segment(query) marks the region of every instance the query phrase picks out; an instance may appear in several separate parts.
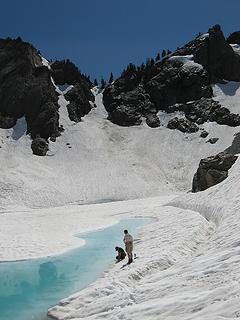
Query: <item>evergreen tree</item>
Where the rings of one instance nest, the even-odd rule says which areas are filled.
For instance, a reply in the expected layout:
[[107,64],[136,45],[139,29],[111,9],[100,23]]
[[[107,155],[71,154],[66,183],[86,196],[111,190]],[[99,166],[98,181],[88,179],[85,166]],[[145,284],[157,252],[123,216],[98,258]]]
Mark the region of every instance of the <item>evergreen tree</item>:
[[167,51],[167,55],[171,54],[172,53],[171,50],[168,49]]
[[101,89],[104,89],[106,86],[106,82],[102,77],[101,79]]
[[145,66],[143,62],[140,67],[142,72],[143,71],[145,70]]
[[162,57],[163,59],[166,55],[166,50],[163,50],[162,53]]
[[94,86],[98,86],[98,82],[96,78],[94,80]]
[[114,79],[112,71],[110,74],[109,82],[107,83],[111,84],[113,81]]
[[151,61],[148,57],[146,60],[146,68],[152,67],[151,66]]
[[158,53],[155,59],[157,61],[161,60],[161,56],[160,53]]

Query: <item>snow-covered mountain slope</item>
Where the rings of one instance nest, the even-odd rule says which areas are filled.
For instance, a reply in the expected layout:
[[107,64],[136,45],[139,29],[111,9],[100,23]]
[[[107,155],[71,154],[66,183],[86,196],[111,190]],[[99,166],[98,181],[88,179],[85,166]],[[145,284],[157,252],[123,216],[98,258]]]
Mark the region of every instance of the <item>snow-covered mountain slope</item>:
[[[170,130],[163,126],[159,128],[151,129],[145,125],[130,127],[121,127],[113,124],[107,120],[107,114],[102,103],[102,95],[95,92],[97,108],[93,108],[83,121],[77,124],[69,120],[66,108],[67,102],[64,98],[61,90],[57,89],[61,94],[59,98],[60,110],[60,124],[64,124],[65,132],[54,143],[50,142],[50,150],[47,157],[40,157],[32,155],[29,137],[24,134],[26,127],[24,119],[20,119],[13,129],[6,130],[0,129],[1,145],[1,153],[0,164],[2,168],[0,186],[0,203],[3,208],[7,205],[20,205],[35,208],[59,206],[75,203],[79,204],[123,200],[176,193],[191,189],[191,183],[193,175],[201,158],[218,153],[230,145],[238,128],[226,126],[220,126],[215,123],[205,123],[202,127],[210,133],[207,139],[199,138],[200,133],[190,134],[184,134],[176,130]],[[212,137],[218,137],[219,141],[214,146],[205,141]]]
[[225,319],[236,319],[240,316],[239,265],[240,261],[239,250],[240,214],[239,216],[240,204],[239,194],[240,186],[240,161],[238,160],[231,170],[229,178],[222,183],[198,194],[187,195],[173,200],[163,207],[157,207],[152,212],[159,219],[145,228],[136,245],[136,251],[140,257],[130,267],[120,270],[121,266],[117,265],[96,282],[84,290],[62,301],[60,305],[50,310],[49,314],[56,319],[127,319],[159,320],[164,319],[196,319],[200,320]]
[[[158,128],[150,129],[145,125],[129,127],[116,126],[107,120],[107,115],[102,103],[102,94],[95,91],[96,105],[81,123],[76,124],[69,120],[66,108],[67,102],[63,95],[69,88],[58,88],[60,109],[60,124],[64,124],[65,132],[54,143],[50,142],[50,150],[47,157],[39,157],[32,155],[30,147],[31,141],[25,134],[26,126],[24,119],[18,120],[17,125],[12,129],[0,131],[1,143],[1,171],[0,260],[10,260],[37,257],[60,253],[83,244],[81,240],[74,237],[76,233],[99,228],[117,222],[121,217],[148,216],[154,217],[155,221],[144,228],[135,246],[139,257],[131,267],[119,271],[120,265],[115,266],[96,282],[81,292],[72,296],[50,311],[50,315],[58,319],[144,319],[148,320],[167,319],[212,319],[237,318],[239,314],[239,211],[240,207],[239,194],[239,159],[230,171],[229,177],[222,183],[203,192],[194,195],[183,193],[191,188],[191,181],[200,159],[221,152],[230,145],[235,133],[239,132],[239,127],[230,127],[208,122],[200,126],[209,132],[209,136],[204,139],[199,137],[200,133],[188,134],[166,128],[164,124]],[[238,113],[239,92],[237,82],[214,86],[214,99]],[[205,143],[211,137],[219,138],[216,144]]]

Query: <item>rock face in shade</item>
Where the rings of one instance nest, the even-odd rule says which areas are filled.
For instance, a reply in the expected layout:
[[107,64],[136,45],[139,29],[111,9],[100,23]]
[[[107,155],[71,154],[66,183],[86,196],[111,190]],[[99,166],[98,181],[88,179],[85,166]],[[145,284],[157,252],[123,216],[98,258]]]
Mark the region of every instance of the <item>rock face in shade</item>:
[[235,155],[226,153],[227,152],[222,152],[215,156],[212,156],[201,160],[197,171],[193,179],[192,192],[196,192],[206,190],[206,189],[215,185],[221,182],[228,177],[228,171],[232,166],[235,162],[237,158]]
[[59,121],[58,110],[58,106],[57,102],[58,98],[51,80],[50,71],[46,66],[43,66],[41,57],[34,47],[19,38],[15,40],[10,39],[0,40],[0,127],[10,127],[15,125],[17,119],[23,116],[26,118],[28,134],[29,132],[34,139],[37,135],[46,139],[53,135],[58,136],[58,130]]
[[68,60],[58,61],[54,62],[51,66],[52,70],[52,74],[54,81],[57,85],[62,85],[66,84],[73,85],[73,89],[69,91],[65,96],[66,100],[70,101],[67,107],[68,109],[69,118],[73,121],[77,122],[81,121],[81,117],[89,113],[91,109],[91,105],[90,101],[94,103],[94,97],[91,91],[92,84],[88,77],[82,75],[78,68],[74,64]]
[[[207,121],[215,121],[220,124],[225,124],[231,126],[238,126],[240,123],[240,119],[239,115],[231,114],[227,108],[223,108],[216,102],[211,99],[212,95],[212,91],[211,84],[217,81],[227,80],[240,81],[240,57],[225,39],[222,31],[219,25],[210,28],[208,33],[195,39],[173,53],[167,56],[161,61],[156,61],[152,60],[148,65],[139,67],[130,64],[120,77],[108,86],[103,93],[103,100],[105,107],[109,114],[109,120],[119,125],[127,126],[141,124],[142,119],[146,119],[146,123],[151,125],[151,121],[147,121],[147,119],[153,119],[153,115],[156,115],[158,111],[174,112],[177,108],[184,112],[187,119],[197,124],[201,124]],[[238,34],[233,35],[236,39]]]
[[[42,58],[37,50],[30,44],[19,39],[9,39],[0,39],[0,128],[8,129],[14,126],[19,118],[25,116],[27,124],[27,134],[30,134],[32,139],[39,138],[43,138],[43,140],[34,140],[33,146],[34,154],[42,155],[46,154],[46,147],[41,149],[43,145],[49,138],[54,142],[64,129],[59,124],[58,101],[58,97],[51,77],[53,77],[57,85],[61,85],[67,83],[73,85],[73,89],[66,94],[66,99],[70,101],[68,109],[70,119],[77,122],[92,109],[90,101],[94,101],[94,97],[91,91],[92,84],[88,77],[82,75],[76,66],[68,60],[64,61],[58,61],[49,66],[43,65]],[[39,143],[35,146],[36,141]]]
[[236,32],[231,33],[229,37],[227,38],[227,42],[230,44],[236,44],[240,45],[240,31],[236,31]]
[[[65,98],[70,102],[67,106],[69,117],[72,121],[78,122],[81,121],[81,117],[82,117],[89,113],[91,109],[91,105],[88,98],[89,98],[85,93],[83,88],[78,82],[72,89],[65,94]],[[91,97],[91,100],[93,100],[93,97]]]

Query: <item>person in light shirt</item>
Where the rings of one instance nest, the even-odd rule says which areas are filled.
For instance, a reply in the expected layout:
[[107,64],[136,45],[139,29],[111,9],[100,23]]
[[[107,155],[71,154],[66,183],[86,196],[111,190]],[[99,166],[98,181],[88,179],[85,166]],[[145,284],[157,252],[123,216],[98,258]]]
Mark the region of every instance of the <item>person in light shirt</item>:
[[128,232],[128,230],[124,230],[124,236],[123,241],[125,244],[125,249],[127,253],[128,257],[128,264],[131,264],[133,261],[133,253],[132,255],[133,249],[133,238]]

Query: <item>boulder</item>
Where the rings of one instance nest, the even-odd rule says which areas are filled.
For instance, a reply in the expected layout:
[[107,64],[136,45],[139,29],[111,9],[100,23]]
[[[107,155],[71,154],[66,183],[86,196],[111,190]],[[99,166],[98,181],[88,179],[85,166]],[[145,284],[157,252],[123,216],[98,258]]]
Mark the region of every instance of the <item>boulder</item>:
[[48,146],[48,142],[44,139],[42,138],[36,138],[32,141],[31,148],[32,150],[34,155],[43,156],[45,156],[48,150],[49,150]]
[[214,144],[220,139],[218,138],[210,138],[210,139],[205,142],[207,143]]
[[226,179],[228,175],[228,171],[232,166],[236,162],[237,156],[223,152],[213,156],[209,157],[201,160],[197,171],[195,175],[194,175],[192,187],[192,192],[202,191],[219,183]]
[[209,133],[207,131],[203,130],[200,135],[200,137],[205,138],[207,137]]
[[146,121],[147,125],[152,128],[155,128],[160,126],[160,121],[159,117],[155,114],[149,114],[148,116],[147,114]]
[[198,126],[194,123],[190,121],[187,119],[175,117],[169,121],[167,127],[170,129],[176,129],[182,132],[187,133],[185,132],[190,133],[196,132],[199,130]]

